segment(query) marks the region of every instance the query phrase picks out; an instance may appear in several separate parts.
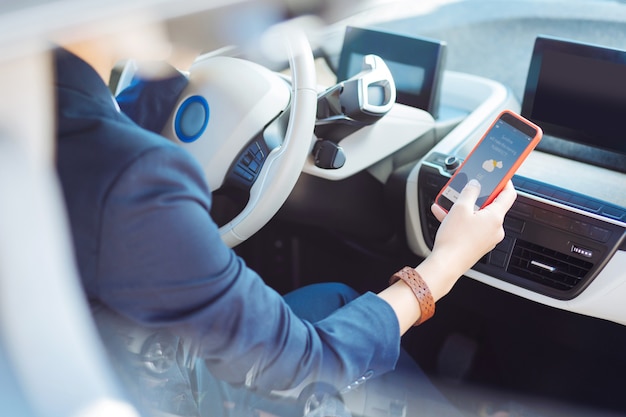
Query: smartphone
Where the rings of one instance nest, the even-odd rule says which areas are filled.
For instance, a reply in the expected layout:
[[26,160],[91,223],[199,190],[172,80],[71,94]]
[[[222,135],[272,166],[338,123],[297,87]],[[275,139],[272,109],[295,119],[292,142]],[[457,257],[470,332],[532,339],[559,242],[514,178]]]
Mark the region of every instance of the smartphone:
[[481,185],[481,190],[474,209],[479,210],[493,201],[525,159],[541,140],[542,134],[541,128],[512,111],[504,110],[495,120],[471,152],[437,196],[435,202],[447,212],[458,198],[465,185],[472,179],[476,179]]

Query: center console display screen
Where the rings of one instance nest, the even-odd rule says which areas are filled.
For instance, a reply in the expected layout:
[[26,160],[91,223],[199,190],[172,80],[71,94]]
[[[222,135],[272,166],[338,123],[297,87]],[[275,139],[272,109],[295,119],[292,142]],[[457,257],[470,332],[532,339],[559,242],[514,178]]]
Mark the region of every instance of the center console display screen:
[[626,136],[624,132],[624,122],[626,118],[626,51],[546,37],[537,37],[530,65],[522,106],[522,115],[540,126],[545,134],[597,148],[613,153],[626,155]]

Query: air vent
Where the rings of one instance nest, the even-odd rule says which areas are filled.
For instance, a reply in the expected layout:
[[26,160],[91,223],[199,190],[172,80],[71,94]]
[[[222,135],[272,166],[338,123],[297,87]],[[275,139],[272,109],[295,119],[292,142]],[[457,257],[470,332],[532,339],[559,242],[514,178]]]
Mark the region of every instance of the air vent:
[[541,284],[559,290],[566,291],[572,289],[582,280],[593,266],[593,264],[553,250],[518,239],[516,242],[507,271],[518,276]]

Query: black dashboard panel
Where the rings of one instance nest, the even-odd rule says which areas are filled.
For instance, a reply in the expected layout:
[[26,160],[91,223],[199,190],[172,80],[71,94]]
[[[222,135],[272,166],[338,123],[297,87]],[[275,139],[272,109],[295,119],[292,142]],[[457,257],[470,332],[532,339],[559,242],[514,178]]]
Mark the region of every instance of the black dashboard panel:
[[[520,195],[506,217],[504,225],[506,237],[497,247],[478,262],[473,269],[516,285],[553,298],[563,300],[572,299],[582,292],[593,280],[617,249],[624,245],[626,238],[626,209],[521,176],[515,176],[513,182]],[[451,175],[446,169],[445,159],[449,156],[433,152],[422,164],[418,179],[420,219],[425,242],[431,249],[439,223],[430,212],[430,206],[438,192],[445,184]]]
[[626,142],[623,138],[623,121],[626,116],[626,51],[618,49],[546,36],[538,36],[535,42],[528,73],[520,114],[542,127],[547,140],[539,144],[538,149],[626,173]]

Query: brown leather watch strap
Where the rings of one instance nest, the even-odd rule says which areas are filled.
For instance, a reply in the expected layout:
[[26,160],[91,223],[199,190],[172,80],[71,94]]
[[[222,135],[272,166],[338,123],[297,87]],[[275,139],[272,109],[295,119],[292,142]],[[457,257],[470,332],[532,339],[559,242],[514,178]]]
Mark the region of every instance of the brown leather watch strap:
[[426,283],[417,272],[414,268],[407,266],[394,274],[390,279],[390,285],[402,279],[412,290],[419,304],[421,313],[420,318],[413,324],[416,326],[431,318],[435,312],[435,302],[430,290]]

